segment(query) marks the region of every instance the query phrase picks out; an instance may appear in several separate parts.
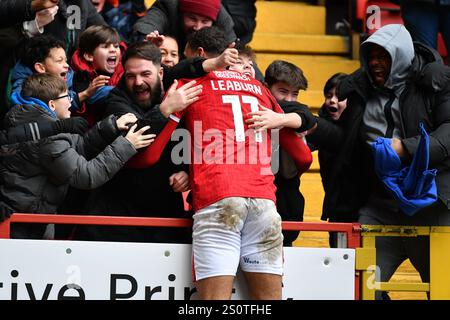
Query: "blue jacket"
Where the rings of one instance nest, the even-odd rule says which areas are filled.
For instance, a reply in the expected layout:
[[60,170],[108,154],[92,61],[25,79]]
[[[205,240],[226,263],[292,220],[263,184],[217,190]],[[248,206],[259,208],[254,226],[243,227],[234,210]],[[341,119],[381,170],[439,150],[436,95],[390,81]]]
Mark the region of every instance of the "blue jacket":
[[[26,66],[19,62],[15,66],[12,71],[11,80],[12,90],[11,94],[16,92],[20,93],[22,88],[23,83],[26,78],[33,74],[32,70]],[[80,105],[77,93],[72,89],[73,85],[73,81],[74,73],[70,67],[67,75],[67,79],[66,81],[68,89],[69,95],[71,96],[72,100],[70,111],[75,111],[79,109]]]
[[372,145],[375,169],[376,173],[387,189],[392,192],[393,196],[397,201],[401,210],[406,214],[410,216],[414,215],[420,209],[430,205],[437,200],[437,189],[435,180],[437,171],[436,169],[428,170],[429,160],[429,137],[422,123],[420,123],[420,132],[421,136],[419,144],[414,154],[412,162],[410,166],[403,165],[400,159],[391,146],[391,139],[383,138],[378,138]]

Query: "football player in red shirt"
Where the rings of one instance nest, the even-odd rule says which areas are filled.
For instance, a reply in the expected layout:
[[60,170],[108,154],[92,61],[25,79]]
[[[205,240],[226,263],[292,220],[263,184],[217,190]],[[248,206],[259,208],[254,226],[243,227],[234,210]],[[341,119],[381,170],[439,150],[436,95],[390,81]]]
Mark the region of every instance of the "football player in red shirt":
[[[169,106],[163,102],[160,107],[161,111],[167,110],[170,121],[151,146],[134,161],[136,166],[148,166],[157,161],[161,151],[182,117],[189,134],[184,136],[190,150],[190,184],[192,188],[194,213],[193,238],[193,263],[196,286],[201,299],[230,299],[234,279],[238,266],[243,270],[248,284],[251,299],[281,299],[282,277],[282,250],[283,240],[280,215],[276,212],[274,179],[270,163],[272,136],[277,137],[275,128],[283,128],[279,132],[281,146],[293,157],[300,174],[308,169],[312,161],[311,152],[304,142],[290,128],[300,128],[302,123],[301,117],[295,113],[284,114],[276,101],[267,88],[248,74],[229,70],[218,70],[196,79],[194,84],[202,86],[202,92],[189,107],[183,110],[183,106],[191,103],[189,95],[176,106]],[[167,93],[167,97],[177,94],[175,90],[191,84],[182,79],[173,85]],[[176,156],[172,154],[172,160],[179,161]]]

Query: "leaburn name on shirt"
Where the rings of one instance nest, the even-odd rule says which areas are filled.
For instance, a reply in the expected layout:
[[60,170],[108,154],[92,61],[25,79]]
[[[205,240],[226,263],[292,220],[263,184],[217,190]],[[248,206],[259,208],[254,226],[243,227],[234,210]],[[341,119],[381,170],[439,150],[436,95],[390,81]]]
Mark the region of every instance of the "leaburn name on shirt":
[[254,94],[257,94],[262,96],[262,90],[260,86],[254,84],[241,82],[240,81],[222,80],[211,80],[211,89],[214,91],[241,91],[250,92]]

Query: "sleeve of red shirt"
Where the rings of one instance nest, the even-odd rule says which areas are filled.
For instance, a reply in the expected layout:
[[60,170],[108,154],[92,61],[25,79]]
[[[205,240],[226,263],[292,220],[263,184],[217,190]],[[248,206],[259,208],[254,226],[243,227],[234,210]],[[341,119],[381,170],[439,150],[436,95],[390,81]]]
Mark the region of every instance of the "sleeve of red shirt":
[[136,155],[127,162],[127,167],[134,168],[136,169],[149,167],[155,165],[159,160],[167,144],[170,139],[172,134],[178,125],[180,119],[175,116],[170,116],[169,121],[161,132],[157,136],[154,142],[143,151]]
[[[289,128],[282,128],[279,133],[280,144],[283,149],[291,156],[298,170],[300,175],[308,170],[313,160],[311,152],[309,148],[296,133],[293,129]],[[268,89],[266,91],[272,105],[272,110],[278,113],[284,113],[284,112]]]
[[313,160],[311,152],[309,148],[295,132],[295,131],[289,128],[284,128],[280,130],[280,135],[279,135],[281,147],[291,156],[298,170],[300,175],[308,170]]

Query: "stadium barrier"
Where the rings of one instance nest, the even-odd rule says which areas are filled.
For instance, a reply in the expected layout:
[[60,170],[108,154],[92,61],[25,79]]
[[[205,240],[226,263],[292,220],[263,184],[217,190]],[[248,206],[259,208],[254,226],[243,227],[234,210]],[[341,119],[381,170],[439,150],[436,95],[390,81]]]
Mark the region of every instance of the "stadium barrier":
[[[296,222],[282,221],[283,230],[338,232],[339,248],[355,249],[355,280],[354,285],[355,299],[369,300],[374,299],[376,290],[393,291],[428,292],[431,299],[450,299],[450,276],[447,271],[450,267],[450,252],[448,248],[450,244],[450,227],[425,227],[403,226],[377,226],[361,225],[354,223],[330,223]],[[390,283],[376,281],[376,255],[375,240],[376,236],[394,236],[407,237],[430,236],[430,283]],[[0,239],[10,239],[10,227],[12,223],[41,223],[91,225],[160,227],[183,227],[187,228],[192,226],[192,220],[175,218],[153,218],[131,217],[101,216],[67,215],[39,214],[15,214],[0,224]]]
[[[374,300],[376,291],[427,292],[431,300],[450,299],[450,275],[448,271],[450,267],[450,252],[448,249],[450,246],[450,227],[397,226],[381,225],[376,226],[370,225],[361,225],[361,241],[362,247],[356,250],[356,269],[361,272],[361,299],[366,300]],[[376,281],[376,251],[375,241],[377,236],[402,237],[409,237],[428,236],[430,241],[430,283],[403,283],[381,282]]]

